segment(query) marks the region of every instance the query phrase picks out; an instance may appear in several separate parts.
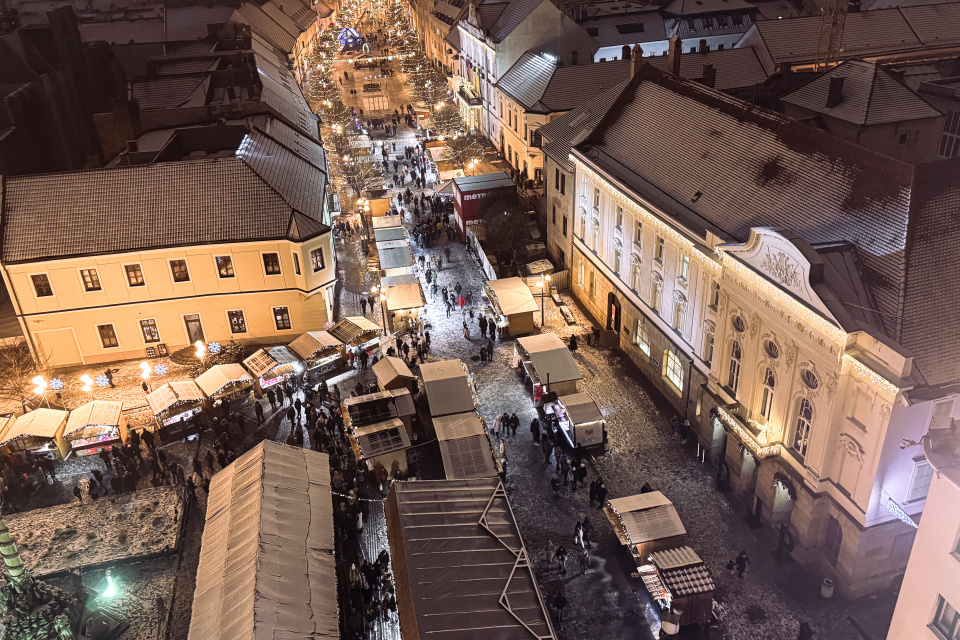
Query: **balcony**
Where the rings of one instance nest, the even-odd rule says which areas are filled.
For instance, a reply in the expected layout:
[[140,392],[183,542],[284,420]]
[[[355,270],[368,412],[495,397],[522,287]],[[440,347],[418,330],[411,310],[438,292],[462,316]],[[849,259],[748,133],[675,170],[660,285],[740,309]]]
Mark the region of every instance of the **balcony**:
[[772,424],[762,424],[748,417],[746,408],[738,403],[734,403],[723,406],[718,406],[715,410],[715,417],[724,428],[735,436],[755,456],[760,459],[772,457],[779,455],[781,451],[782,429]]
[[480,97],[475,94],[472,88],[468,85],[461,85],[457,93],[461,100],[467,105],[472,107],[481,106],[482,102]]

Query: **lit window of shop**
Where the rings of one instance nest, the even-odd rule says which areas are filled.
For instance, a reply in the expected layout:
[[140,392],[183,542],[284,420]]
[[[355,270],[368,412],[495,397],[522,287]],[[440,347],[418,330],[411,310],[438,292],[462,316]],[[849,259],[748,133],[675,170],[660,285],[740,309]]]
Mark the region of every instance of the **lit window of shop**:
[[645,325],[644,318],[639,318],[637,323],[634,342],[643,353],[648,356],[650,355],[650,345],[649,336]]
[[244,314],[243,310],[232,310],[227,312],[230,329],[232,334],[239,334],[246,333],[247,331]]
[[670,381],[677,391],[682,391],[683,387],[683,368],[680,360],[672,351],[666,351],[664,357],[665,376]]
[[153,343],[160,343],[160,336],[157,324],[155,319],[141,319],[139,323],[144,342],[148,344]]
[[292,328],[288,307],[278,307],[273,309],[276,327],[278,331],[289,330]]

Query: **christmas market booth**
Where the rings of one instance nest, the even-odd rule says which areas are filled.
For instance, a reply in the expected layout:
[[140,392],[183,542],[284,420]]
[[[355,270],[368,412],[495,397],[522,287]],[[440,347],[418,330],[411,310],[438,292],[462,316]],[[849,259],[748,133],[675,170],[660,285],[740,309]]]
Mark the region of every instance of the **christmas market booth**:
[[715,587],[711,574],[700,557],[688,545],[650,553],[646,561],[638,566],[637,573],[651,597],[661,608],[661,630],[664,635],[676,635],[684,625],[709,623],[712,619],[713,595]]
[[344,362],[344,345],[328,331],[310,331],[301,335],[289,344],[288,348],[296,354],[305,364],[307,371],[311,373],[325,373],[334,369]]
[[482,417],[475,411],[433,418],[433,424],[439,444],[446,480],[473,478],[492,478],[498,476],[502,469],[498,455]]
[[414,330],[418,320],[426,305],[425,297],[418,276],[410,274],[405,275],[385,276],[381,279],[385,301],[385,314],[389,330],[394,333],[409,329]]
[[407,240],[390,240],[388,241],[379,241],[375,243],[382,277],[383,276],[411,274],[415,264],[412,251]]
[[528,286],[521,278],[514,277],[487,281],[484,286],[484,290],[494,313],[494,320],[498,329],[514,336],[531,333],[534,329],[534,314],[539,308]]
[[391,477],[399,470],[406,475],[408,468],[405,450],[410,447],[413,439],[412,422],[416,411],[411,394],[408,389],[398,389],[345,399],[341,404],[345,428],[351,448],[357,460],[365,462],[369,470],[378,470],[379,465],[385,468]]
[[241,364],[221,364],[212,366],[194,380],[206,396],[215,403],[223,401],[231,401],[243,398],[247,398],[254,387],[254,380]]
[[411,392],[417,390],[417,379],[401,358],[390,356],[385,356],[373,365],[372,369],[377,381],[378,387],[383,391],[398,389],[406,389]]
[[572,447],[579,445],[586,447],[602,445],[606,440],[606,422],[600,409],[592,398],[586,393],[581,392],[569,395],[557,396],[554,392],[545,396],[541,410],[546,421],[562,433]]
[[231,640],[261,638],[340,639],[333,500],[330,483],[331,473],[327,454],[265,440],[217,473],[211,480],[188,635],[195,640]]
[[289,349],[285,346],[276,346],[266,350],[261,348],[243,361],[243,365],[256,380],[262,390],[281,383],[287,379],[303,371],[303,366],[299,358]]
[[[401,241],[408,242],[406,231],[403,226],[391,226],[393,227],[374,228],[374,238],[377,243],[391,241]],[[401,216],[390,216],[399,219]]]
[[175,381],[166,383],[147,395],[147,401],[151,411],[160,427],[161,439],[165,442],[180,440],[199,431],[199,427],[192,418],[201,412],[205,405],[205,397],[199,386],[193,381]]
[[379,350],[380,338],[384,332],[381,327],[363,316],[344,317],[328,331],[331,335],[342,343],[346,349],[364,349],[369,355]]
[[66,458],[70,450],[69,446],[63,437],[68,418],[67,411],[45,408],[40,408],[19,416],[13,421],[9,423],[4,433],[0,434],[0,450],[11,455],[21,455],[25,462],[34,457],[44,457],[51,453],[61,459]]
[[110,449],[115,445],[127,441],[127,423],[122,411],[123,403],[119,401],[94,400],[71,411],[63,435],[74,455],[81,457],[98,453],[103,449]]
[[475,411],[479,404],[469,372],[461,360],[446,360],[422,364],[420,368],[431,416],[435,418],[447,415]]
[[568,348],[556,334],[546,333],[538,335],[518,338],[514,348],[514,365],[532,385],[535,402],[539,404],[546,393],[553,392],[559,395],[569,395],[577,393],[577,381],[582,378],[577,365]]
[[394,482],[384,505],[391,562],[395,577],[400,631],[404,640],[447,639],[554,640],[556,636],[537,584],[505,490],[497,478],[457,480],[423,480]]
[[604,511],[620,542],[629,549],[638,566],[647,562],[647,558],[651,552],[675,547],[681,544],[686,531],[675,508],[670,500],[660,492],[653,491],[628,497],[608,500],[604,507]]
[[403,217],[398,215],[374,215],[371,220],[374,230],[398,228],[404,229],[403,222]]

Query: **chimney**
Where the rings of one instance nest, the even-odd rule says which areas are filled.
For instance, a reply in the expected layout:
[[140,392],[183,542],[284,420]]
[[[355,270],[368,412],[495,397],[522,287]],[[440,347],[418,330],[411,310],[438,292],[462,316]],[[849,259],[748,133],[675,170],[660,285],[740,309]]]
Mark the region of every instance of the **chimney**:
[[843,91],[844,77],[831,77],[830,81],[826,103],[826,107],[831,108],[835,107],[842,103],[844,98]]
[[716,78],[716,70],[713,64],[707,64],[703,66],[702,78],[701,83],[711,88],[715,88]]
[[709,50],[706,39],[700,39],[698,49],[698,53],[702,54],[706,54]]
[[644,63],[643,60],[643,50],[639,45],[635,45],[630,56],[631,63],[630,76],[635,77]]
[[134,153],[139,151],[139,145],[138,140],[129,140],[126,144],[128,153]]
[[622,48],[621,55],[621,60],[627,60],[631,58],[631,53],[630,46],[625,44]]
[[678,35],[672,35],[669,41],[668,59],[667,70],[675,75],[680,75],[680,59],[682,51],[682,41]]

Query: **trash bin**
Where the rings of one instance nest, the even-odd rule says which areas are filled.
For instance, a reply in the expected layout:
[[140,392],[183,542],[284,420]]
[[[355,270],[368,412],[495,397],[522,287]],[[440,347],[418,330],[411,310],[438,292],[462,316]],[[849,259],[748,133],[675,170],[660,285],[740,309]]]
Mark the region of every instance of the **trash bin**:
[[821,597],[828,599],[833,597],[835,586],[833,580],[829,578],[824,578],[822,583],[821,590]]

